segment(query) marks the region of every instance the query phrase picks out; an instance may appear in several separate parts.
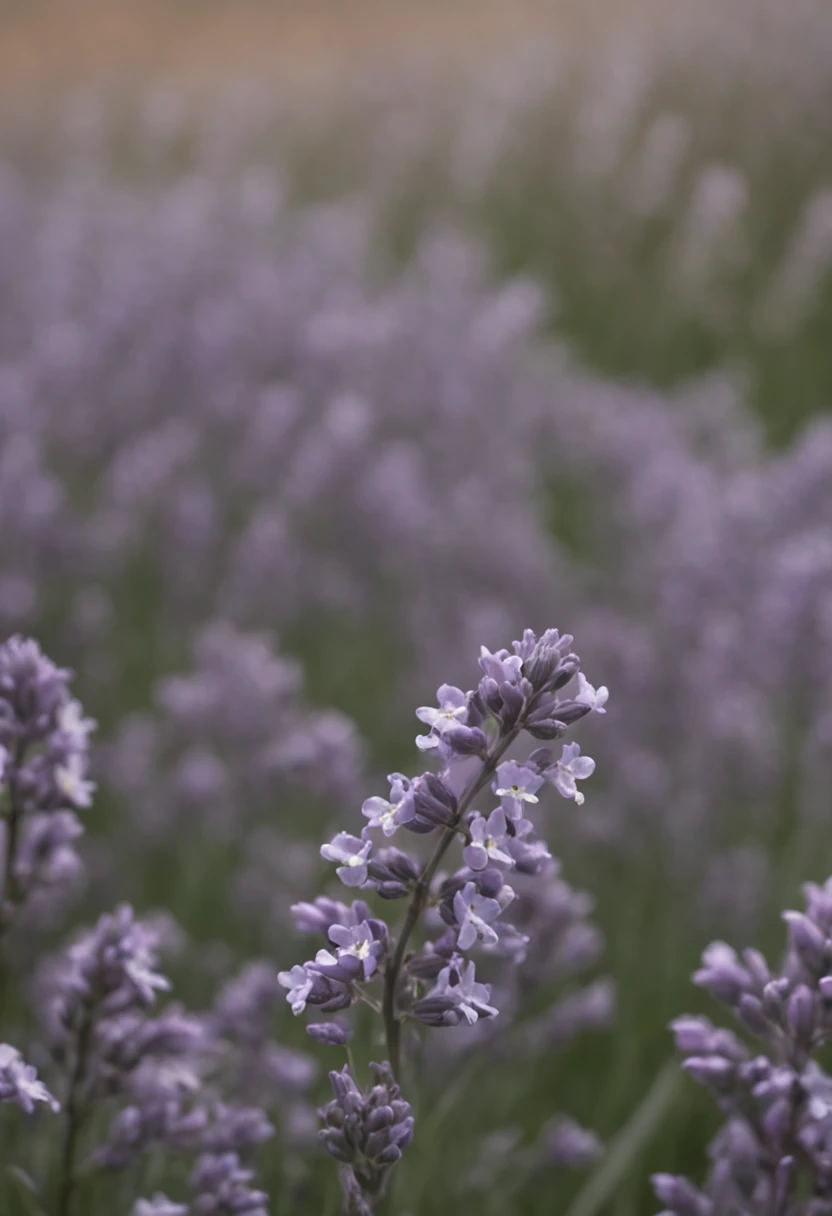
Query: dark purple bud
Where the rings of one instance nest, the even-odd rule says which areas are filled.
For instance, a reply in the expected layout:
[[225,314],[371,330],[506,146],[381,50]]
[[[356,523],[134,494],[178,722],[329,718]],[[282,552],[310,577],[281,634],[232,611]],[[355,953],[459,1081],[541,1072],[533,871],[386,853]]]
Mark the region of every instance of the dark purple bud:
[[791,1136],[792,1116],[792,1102],[787,1098],[778,1098],[768,1109],[763,1116],[762,1125],[766,1136],[778,1151],[782,1151]]
[[515,725],[519,718],[525,703],[523,694],[517,685],[505,682],[500,685],[499,689],[502,705],[499,716],[504,729],[509,729]]
[[379,882],[376,888],[377,894],[382,898],[388,900],[393,900],[405,898],[410,894],[410,888],[402,883],[395,881],[389,881],[385,882]]
[[764,1011],[762,1003],[758,998],[746,992],[740,999],[738,1009],[738,1015],[746,1027],[753,1033],[766,1038],[771,1032],[772,1028],[771,1023]]
[[703,1216],[710,1208],[703,1196],[687,1179],[667,1174],[654,1174],[651,1179],[654,1191],[659,1201],[675,1216]]
[[502,872],[492,867],[490,867],[476,875],[475,880],[481,895],[491,898],[495,898],[506,884]]
[[542,773],[553,764],[554,757],[550,748],[542,747],[534,750],[529,756],[526,762],[526,766],[531,768],[540,773]]
[[443,739],[458,755],[468,755],[485,756],[487,749],[488,741],[482,730],[477,727],[472,728],[465,726],[460,726],[444,733]]
[[822,999],[826,1002],[832,1003],[832,976],[823,976],[818,983],[818,988]]
[[803,963],[810,972],[819,974],[826,970],[826,937],[814,922],[800,912],[788,911],[783,914],[783,918],[788,924],[791,945]]
[[591,705],[573,700],[564,700],[553,704],[547,716],[558,720],[568,727],[574,724],[591,712]]
[[798,1045],[807,1051],[811,1045],[814,1022],[814,999],[811,991],[806,985],[802,984],[796,987],[789,998],[787,1008],[787,1019],[789,1026],[793,1032]]
[[568,727],[565,723],[555,718],[542,717],[526,720],[526,729],[534,738],[548,741],[560,739],[566,735]]
[[694,1079],[719,1093],[729,1092],[733,1088],[735,1073],[735,1066],[726,1059],[716,1056],[705,1057],[692,1057],[684,1061],[682,1066]]
[[315,1023],[307,1025],[306,1032],[311,1038],[323,1044],[335,1046],[345,1046],[351,1036],[351,1030],[344,1022],[335,1021],[322,1023]]
[[557,691],[568,683],[572,679],[579,669],[580,665],[580,661],[577,655],[573,654],[567,654],[562,660],[557,671],[549,684],[550,691]]

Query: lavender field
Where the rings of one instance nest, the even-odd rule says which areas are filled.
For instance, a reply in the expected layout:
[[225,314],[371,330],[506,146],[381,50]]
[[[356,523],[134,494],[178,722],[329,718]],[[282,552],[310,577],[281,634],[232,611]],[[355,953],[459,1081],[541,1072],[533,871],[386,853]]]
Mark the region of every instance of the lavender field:
[[166,83],[78,88],[0,113],[0,1216],[653,1216],[832,1216],[832,527],[832,16],[819,0],[709,2],[661,22],[637,21],[590,45],[550,37],[448,70],[421,58],[323,82],[248,78],[202,94]]

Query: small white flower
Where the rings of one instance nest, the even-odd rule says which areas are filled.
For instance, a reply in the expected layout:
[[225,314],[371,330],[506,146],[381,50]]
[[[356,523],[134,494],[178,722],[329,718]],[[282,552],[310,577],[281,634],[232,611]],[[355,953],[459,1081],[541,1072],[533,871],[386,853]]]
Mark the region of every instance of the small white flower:
[[589,705],[592,711],[601,714],[606,714],[605,706],[609,698],[609,689],[605,686],[601,686],[596,690],[580,671],[577,676],[578,690],[574,698],[578,703]]
[[95,783],[86,779],[85,775],[86,769],[85,759],[81,754],[75,753],[69,756],[65,764],[56,765],[54,772],[54,778],[57,789],[71,804],[79,808],[85,808],[90,806],[92,802],[92,795],[96,788]]
[[[306,1002],[314,982],[314,977],[309,974],[304,966],[296,965],[289,971],[281,971],[278,975],[278,981],[281,986],[288,989],[287,1000],[295,1017],[303,1012],[306,1006]],[[333,963],[337,961],[333,958]]]
[[57,729],[69,737],[78,748],[86,747],[89,734],[96,728],[97,724],[95,720],[83,716],[83,709],[81,703],[75,699],[71,699],[62,705],[56,714]]

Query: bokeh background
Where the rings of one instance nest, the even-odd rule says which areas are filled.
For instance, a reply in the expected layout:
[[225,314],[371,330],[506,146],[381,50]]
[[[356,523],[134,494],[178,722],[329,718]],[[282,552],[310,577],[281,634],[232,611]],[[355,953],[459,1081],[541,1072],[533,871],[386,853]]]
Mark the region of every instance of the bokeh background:
[[[426,1133],[403,1167],[392,1211],[636,1216],[654,1210],[647,1177],[653,1168],[702,1175],[714,1118],[692,1085],[669,1074],[671,1016],[703,1005],[688,976],[709,939],[781,949],[780,909],[832,870],[832,424],[832,12],[822,0],[706,0],[693,4],[452,1],[431,3],[234,0],[6,0],[0,12],[0,625],[36,636],[57,661],[74,666],[86,709],[99,720],[99,799],[88,821],[87,878],[31,929],[49,940],[120,898],[173,912],[193,944],[177,988],[198,1003],[247,956],[296,962],[285,908],[317,889],[316,847],[328,822],[352,814],[385,771],[414,768],[412,712],[443,679],[472,685],[478,644],[504,645],[527,625],[571,630],[591,679],[611,687],[610,712],[584,745],[599,763],[584,809],[555,807],[547,834],[569,882],[595,901],[587,973],[533,990],[540,1009],[560,994],[561,1028],[533,1053],[456,1059],[451,1102],[445,1060],[425,1080]],[[609,1151],[589,1173],[512,1169],[513,1153],[562,1108],[599,1132]],[[336,1210],[328,1163],[299,1157],[287,1130],[264,1166],[277,1211]],[[498,1131],[485,1156],[505,1162],[481,1188],[483,1139]],[[305,1043],[282,1010],[276,1024],[286,1044]]]

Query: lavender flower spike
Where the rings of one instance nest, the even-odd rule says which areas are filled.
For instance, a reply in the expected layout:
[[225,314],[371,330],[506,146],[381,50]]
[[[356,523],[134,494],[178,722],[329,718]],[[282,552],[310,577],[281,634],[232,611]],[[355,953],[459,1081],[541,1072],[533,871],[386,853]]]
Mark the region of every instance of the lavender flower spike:
[[[561,737],[594,707],[602,709],[606,691],[580,686],[593,705],[557,696],[580,669],[570,637],[549,629],[540,639],[529,629],[512,650],[480,650],[481,678],[469,692],[444,683],[438,690],[438,708],[422,707],[416,713],[430,731],[416,741],[420,750],[435,755],[436,769],[412,778],[391,774],[389,799],[369,797],[361,808],[367,823],[361,839],[342,831],[320,849],[323,858],[339,863],[337,874],[346,885],[371,889],[386,901],[409,900],[400,929],[393,932],[359,900],[348,909],[324,894],[292,908],[299,927],[327,934],[335,950],[320,949],[313,960],[278,974],[294,1014],[312,1006],[331,1013],[361,1000],[382,1016],[390,1063],[373,1066],[377,1083],[363,1092],[347,1071],[330,1074],[335,1098],[322,1112],[325,1147],[342,1163],[341,1181],[346,1213],[367,1216],[384,1190],[388,1172],[412,1137],[413,1119],[394,1079],[401,1071],[401,1026],[406,1020],[432,1027],[469,1025],[498,1016],[490,985],[477,982],[475,963],[459,954],[481,945],[497,963],[512,968],[524,965],[535,945],[523,928],[496,921],[519,896],[505,880],[505,871],[519,871],[523,884],[553,869],[548,849],[522,811],[538,802],[538,792],[547,780],[580,804],[577,781],[591,774],[595,763],[570,744],[556,763],[547,749],[535,748],[524,762],[505,758],[525,730],[533,739]],[[428,859],[388,847],[373,856],[367,834],[375,827],[390,835],[401,825],[412,834],[435,837]],[[308,1034],[326,1044],[345,1044],[347,1030],[335,1024],[313,1023]],[[412,940],[429,907],[446,927],[437,939]],[[572,925],[574,948],[559,963],[571,966],[571,955],[594,955],[597,938],[581,939],[580,926]],[[490,789],[501,804],[482,814],[472,808]],[[462,839],[462,866],[444,868],[445,860]],[[383,981],[381,1002],[371,992],[376,979]],[[563,895],[554,891],[555,906],[563,903]]]
[[14,1103],[20,1106],[26,1114],[32,1114],[37,1103],[47,1104],[55,1113],[60,1109],[60,1105],[49,1092],[44,1084],[38,1080],[36,1070],[24,1062],[19,1052],[8,1044],[0,1044],[0,1102]]

